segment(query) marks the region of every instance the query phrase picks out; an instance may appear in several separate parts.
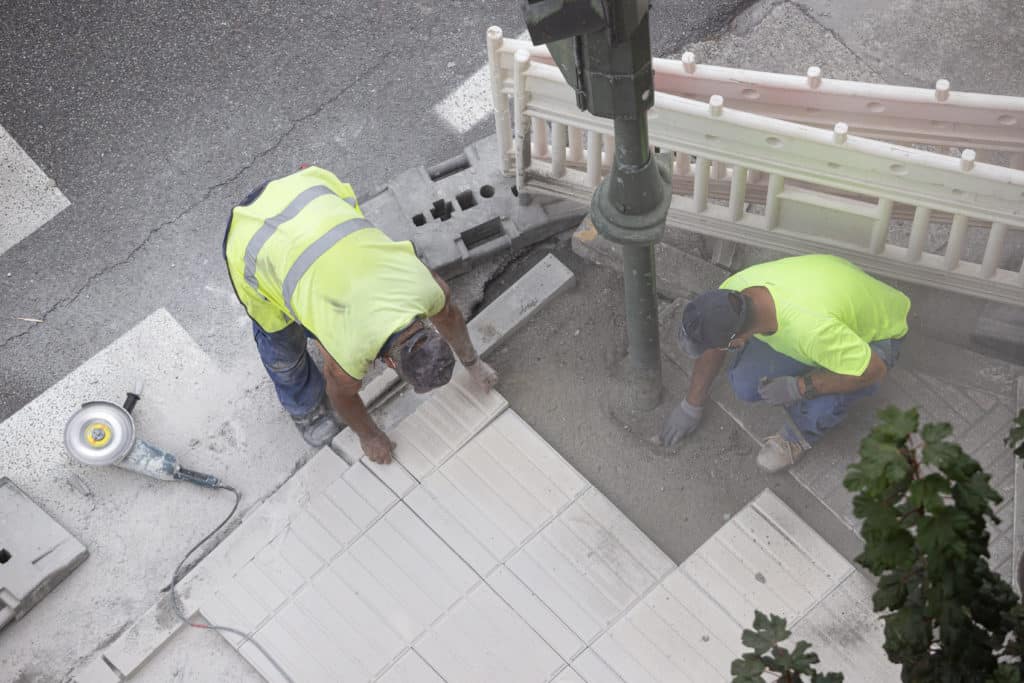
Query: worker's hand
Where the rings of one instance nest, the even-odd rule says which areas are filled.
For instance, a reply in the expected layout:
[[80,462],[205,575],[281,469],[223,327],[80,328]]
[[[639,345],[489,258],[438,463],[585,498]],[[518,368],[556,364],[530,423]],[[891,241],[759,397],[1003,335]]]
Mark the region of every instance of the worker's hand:
[[498,383],[498,375],[492,367],[481,359],[479,359],[474,363],[466,368],[467,370],[476,383],[486,391],[491,389]]
[[704,407],[692,405],[684,398],[675,408],[664,424],[660,437],[662,446],[670,447],[674,445],[680,440],[695,431],[702,417]]
[[788,405],[801,399],[797,377],[791,376],[784,376],[771,379],[761,378],[758,387],[758,392],[762,399],[773,405]]
[[360,437],[360,442],[364,453],[374,462],[380,464],[389,464],[392,459],[393,452],[397,445],[382,431],[378,430],[374,433],[366,437]]

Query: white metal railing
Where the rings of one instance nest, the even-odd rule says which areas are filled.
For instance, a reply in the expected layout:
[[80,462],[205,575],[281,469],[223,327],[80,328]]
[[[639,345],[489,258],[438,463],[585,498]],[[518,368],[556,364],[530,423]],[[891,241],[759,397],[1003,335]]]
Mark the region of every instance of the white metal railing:
[[[797,253],[825,251],[841,255],[878,274],[1024,306],[1024,270],[1019,263],[1008,269],[1000,262],[1010,233],[1024,233],[1024,175],[1022,171],[978,162],[973,149],[966,149],[956,158],[854,136],[844,122],[824,130],[725,107],[720,94],[704,102],[658,92],[648,118],[651,144],[673,157],[673,197],[668,216],[669,224],[714,237]],[[531,59],[536,50],[518,50],[509,56],[498,28],[487,31],[498,142],[504,171],[515,174],[518,188],[587,200],[611,163],[612,122],[577,110],[574,93],[555,66]],[[901,216],[913,221],[906,246],[890,240],[890,221]],[[925,245],[932,230],[949,230],[942,253],[926,253]],[[984,241],[983,253],[975,262],[964,258],[967,239]],[[716,183],[725,190],[716,197],[711,187]]]
[[[851,134],[910,145],[930,145],[940,151],[970,147],[978,152],[980,161],[991,161],[995,153],[1005,152],[1007,165],[1024,170],[1024,98],[954,91],[946,79],[938,79],[933,89],[888,85],[824,78],[820,67],[813,66],[802,76],[699,64],[692,53],[686,51],[680,59],[653,59],[655,86],[657,93],[707,101],[712,95],[720,95],[728,107],[794,122],[830,129],[838,120],[846,123]],[[526,40],[502,39],[496,44],[504,80],[511,78],[512,56],[517,49],[526,49],[533,60],[554,64],[546,46],[535,46]]]

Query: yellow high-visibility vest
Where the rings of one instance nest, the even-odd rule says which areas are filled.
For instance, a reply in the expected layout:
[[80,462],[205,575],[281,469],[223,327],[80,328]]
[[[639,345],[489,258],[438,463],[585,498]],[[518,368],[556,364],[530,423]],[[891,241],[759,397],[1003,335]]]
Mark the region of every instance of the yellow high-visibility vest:
[[444,307],[445,295],[427,267],[419,261],[410,241],[394,242],[363,216],[351,186],[324,169],[311,167],[269,183],[251,203],[233,208],[224,248],[229,274],[236,293],[252,319],[267,332],[279,331],[295,321],[311,332],[346,373],[361,380],[388,337],[417,318],[434,316]]

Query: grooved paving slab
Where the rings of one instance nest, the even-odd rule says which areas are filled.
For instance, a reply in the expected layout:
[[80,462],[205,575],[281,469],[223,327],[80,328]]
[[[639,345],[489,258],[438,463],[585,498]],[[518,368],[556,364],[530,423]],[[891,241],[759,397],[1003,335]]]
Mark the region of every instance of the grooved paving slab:
[[882,627],[870,608],[872,585],[768,489],[722,527],[719,531],[617,622],[571,664],[588,681],[632,682],[729,681],[731,661],[742,653],[741,632],[752,624],[755,608],[785,616],[796,639],[807,639],[821,656],[825,670],[838,669],[846,673],[846,680],[898,681],[898,670],[886,660],[882,646]]
[[0,255],[47,222],[68,206],[69,202],[56,185],[34,162],[9,134],[0,125],[0,195],[5,199],[0,205]]

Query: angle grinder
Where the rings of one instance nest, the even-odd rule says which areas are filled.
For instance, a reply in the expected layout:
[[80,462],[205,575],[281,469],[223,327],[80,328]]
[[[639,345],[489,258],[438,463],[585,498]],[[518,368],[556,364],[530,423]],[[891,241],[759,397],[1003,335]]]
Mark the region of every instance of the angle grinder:
[[72,457],[79,462],[91,466],[113,465],[157,479],[168,481],[185,481],[205,487],[216,488],[221,484],[217,477],[181,467],[175,456],[136,437],[136,432],[131,413],[141,396],[141,383],[134,392],[129,392],[123,405],[105,401],[95,401],[84,403],[68,420],[64,435],[65,446]]

